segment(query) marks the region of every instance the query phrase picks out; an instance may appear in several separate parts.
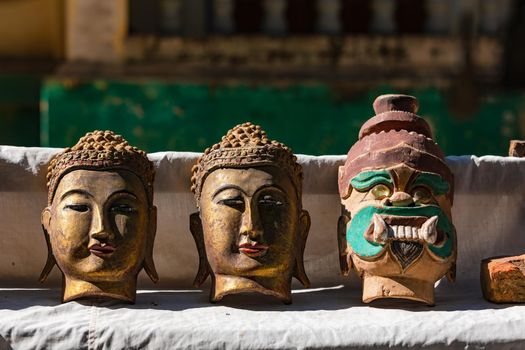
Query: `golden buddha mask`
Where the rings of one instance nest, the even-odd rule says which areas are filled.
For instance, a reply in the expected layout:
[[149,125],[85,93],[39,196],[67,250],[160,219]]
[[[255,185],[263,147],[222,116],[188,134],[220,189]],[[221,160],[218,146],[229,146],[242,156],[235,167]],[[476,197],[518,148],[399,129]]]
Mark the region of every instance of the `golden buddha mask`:
[[152,256],[156,225],[156,207],[152,205],[154,169],[144,152],[132,147],[120,136],[108,131],[97,131],[87,134],[73,147],[57,155],[50,164],[48,174],[48,206],[42,211],[42,223],[48,247],[48,260],[40,278],[43,282],[56,263],[63,274],[63,302],[82,298],[110,298],[130,302],[135,300],[137,275],[143,267],[154,282],[158,280]]
[[243,292],[258,292],[276,297],[286,303],[291,303],[291,280],[293,275],[307,287],[309,282],[304,271],[303,253],[310,224],[309,213],[302,209],[301,198],[302,171],[288,147],[274,141],[269,141],[259,126],[246,123],[231,129],[220,143],[205,151],[193,170],[193,189],[200,212],[191,215],[190,226],[199,250],[200,266],[194,285],[199,286],[211,273],[212,287],[210,298],[212,302],[222,299],[225,295]]
[[345,165],[339,168],[339,188],[343,212],[338,225],[338,234],[341,268],[345,275],[352,266],[363,280],[363,301],[368,302],[381,298],[399,298],[419,301],[434,305],[434,283],[446,274],[450,280],[455,280],[456,235],[451,216],[451,209],[453,197],[453,175],[444,160],[443,154],[432,138],[430,129],[425,121],[416,115],[418,104],[414,97],[402,95],[385,95],[377,98],[373,105],[377,115],[365,123],[361,129],[358,142],[350,149]]

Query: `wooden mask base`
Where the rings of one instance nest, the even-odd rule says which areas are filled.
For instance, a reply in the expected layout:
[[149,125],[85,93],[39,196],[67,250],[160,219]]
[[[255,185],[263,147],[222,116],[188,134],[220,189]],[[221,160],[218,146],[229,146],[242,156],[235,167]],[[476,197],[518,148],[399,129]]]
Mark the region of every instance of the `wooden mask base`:
[[434,306],[434,284],[430,282],[408,278],[398,277],[386,277],[370,275],[365,274],[363,277],[363,292],[362,299],[364,303],[369,303],[377,299],[390,298],[408,299],[425,303],[430,306]]

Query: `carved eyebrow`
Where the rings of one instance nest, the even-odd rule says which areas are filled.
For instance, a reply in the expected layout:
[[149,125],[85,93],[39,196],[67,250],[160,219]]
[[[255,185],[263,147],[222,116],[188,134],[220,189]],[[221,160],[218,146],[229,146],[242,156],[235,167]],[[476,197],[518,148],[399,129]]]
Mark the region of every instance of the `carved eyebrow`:
[[235,189],[245,194],[247,193],[240,187],[235,185],[229,184],[228,184],[220,186],[217,190],[216,189],[212,195],[212,199],[213,198],[221,192],[228,189]]
[[448,182],[443,179],[440,175],[432,173],[427,173],[425,172],[418,175],[416,179],[413,181],[412,186],[413,187],[420,185],[425,185],[431,189],[435,195],[442,195],[448,193],[450,186]]
[[275,184],[268,184],[260,187],[256,190],[254,194],[261,191],[269,188],[277,190],[279,192],[281,192],[286,198],[286,193],[282,188]]
[[109,196],[112,197],[121,194],[125,194],[130,196],[134,198],[135,199],[137,199],[137,196],[133,193],[127,190],[121,190],[119,191],[114,192]]
[[60,197],[60,201],[69,196],[74,194],[78,194],[83,195],[89,197],[93,197],[90,193],[84,190],[78,189],[74,189],[66,192]]
[[385,184],[393,186],[393,181],[391,178],[390,173],[386,170],[373,170],[371,171],[365,171],[360,173],[351,179],[350,183],[352,187],[360,191],[363,191],[369,189],[374,186],[378,184]]

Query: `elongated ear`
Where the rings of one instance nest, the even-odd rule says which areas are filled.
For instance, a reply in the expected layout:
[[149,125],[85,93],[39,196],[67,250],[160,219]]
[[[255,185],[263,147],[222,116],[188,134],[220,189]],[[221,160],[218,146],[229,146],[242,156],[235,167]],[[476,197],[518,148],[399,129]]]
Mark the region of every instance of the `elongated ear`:
[[349,215],[343,214],[338,218],[337,231],[337,235],[339,255],[340,269],[341,273],[345,276],[349,276],[348,275],[352,267],[352,263],[349,257],[348,247],[346,237],[346,231],[347,225],[350,221]]
[[198,287],[203,284],[206,279],[210,275],[211,271],[206,255],[203,232],[202,223],[198,212],[197,212],[190,215],[190,230],[195,241],[199,256],[199,266],[197,274],[193,282],[193,287]]
[[156,234],[157,224],[157,207],[152,205],[149,215],[150,215],[148,231],[148,236],[146,242],[146,250],[143,265],[145,271],[153,282],[157,283],[159,279],[154,262],[153,255],[154,242]]
[[307,288],[310,287],[310,282],[306,274],[304,266],[304,252],[309,231],[311,224],[311,220],[309,214],[305,209],[301,211],[299,226],[298,231],[298,241],[295,246],[295,264],[293,272],[293,276],[303,284],[303,286]]
[[46,280],[53,268],[56,264],[56,260],[53,254],[49,236],[48,231],[50,225],[51,217],[51,212],[49,207],[46,207],[43,211],[41,215],[41,219],[42,227],[48,251],[46,262],[44,267],[40,275],[39,280],[42,284]]

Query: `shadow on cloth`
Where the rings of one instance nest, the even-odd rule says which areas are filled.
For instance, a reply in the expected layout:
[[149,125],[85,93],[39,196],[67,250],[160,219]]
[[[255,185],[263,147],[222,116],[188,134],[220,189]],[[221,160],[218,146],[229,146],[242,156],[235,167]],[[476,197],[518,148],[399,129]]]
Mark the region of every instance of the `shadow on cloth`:
[[0,336],[0,350],[11,350],[13,349],[10,344],[4,337]]
[[61,289],[21,288],[9,288],[7,289],[0,289],[0,309],[11,310],[20,310],[35,306],[52,307],[60,305],[61,295]]
[[195,290],[175,291],[171,290],[161,291],[140,291],[137,297],[136,304],[132,305],[122,305],[119,307],[127,307],[133,309],[153,309],[177,311],[179,310],[199,308],[212,308],[216,306],[222,306],[240,309],[256,311],[300,311],[333,310],[345,309],[351,306],[355,306],[356,302],[344,302],[345,297],[345,293],[338,293],[338,290],[344,288],[343,286],[298,290],[293,290],[293,303],[287,306],[275,298],[257,293],[245,293],[227,296],[219,302],[215,303],[209,303],[209,290]]
[[208,291],[195,290],[179,291],[141,291],[137,296],[137,303],[133,305],[122,305],[116,307],[126,307],[137,309],[179,310],[220,306],[253,311],[293,311],[342,310],[356,307],[378,309],[400,309],[413,312],[460,311],[472,310],[503,309],[516,306],[518,304],[495,304],[484,301],[479,290],[460,288],[456,289],[446,288],[436,290],[435,307],[412,301],[399,299],[385,299],[366,304],[361,302],[361,289],[342,285],[337,286],[311,289],[299,289],[293,291],[293,301],[292,305],[286,305],[272,297],[256,293],[246,293],[226,296],[219,302],[210,304]]
[[[200,308],[212,308],[218,306],[254,311],[291,311],[342,310],[351,308],[398,309],[414,312],[438,312],[497,309],[503,309],[516,306],[518,304],[494,304],[485,301],[478,290],[472,289],[468,290],[461,288],[455,289],[447,288],[436,291],[436,306],[428,306],[424,304],[400,299],[384,299],[365,304],[361,302],[361,289],[349,286],[340,285],[331,287],[304,289],[293,290],[293,301],[292,305],[286,305],[272,297],[256,293],[230,295],[215,304],[209,302],[207,290],[138,290],[136,304],[123,304],[117,301],[99,300],[82,300],[72,302],[87,306],[95,306],[113,309],[146,309],[170,311],[177,311]],[[61,293],[60,289],[0,289],[0,309],[13,310],[20,310],[36,306],[45,307],[55,307],[63,305],[60,301]]]

